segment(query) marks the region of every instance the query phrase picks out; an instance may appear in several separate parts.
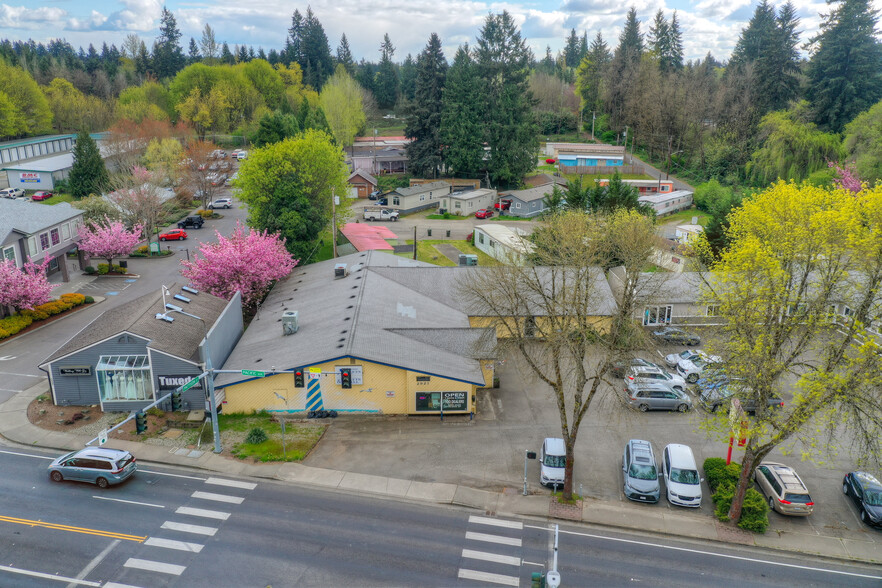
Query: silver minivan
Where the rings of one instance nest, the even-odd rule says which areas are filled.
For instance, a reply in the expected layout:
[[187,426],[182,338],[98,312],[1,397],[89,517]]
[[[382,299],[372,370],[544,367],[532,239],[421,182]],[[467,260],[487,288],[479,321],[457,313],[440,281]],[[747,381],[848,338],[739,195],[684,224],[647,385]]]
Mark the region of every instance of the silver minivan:
[[624,485],[623,490],[626,497],[635,501],[655,503],[659,501],[660,495],[660,488],[656,463],[651,443],[645,440],[631,439],[625,447],[623,457],[623,471]]
[[127,451],[105,448],[87,448],[69,453],[52,461],[48,467],[50,479],[56,482],[68,480],[93,483],[102,488],[121,483],[133,475],[137,469],[136,459]]
[[566,450],[563,438],[545,438],[540,453],[540,484],[551,487],[556,486],[563,487],[565,478],[566,456]]

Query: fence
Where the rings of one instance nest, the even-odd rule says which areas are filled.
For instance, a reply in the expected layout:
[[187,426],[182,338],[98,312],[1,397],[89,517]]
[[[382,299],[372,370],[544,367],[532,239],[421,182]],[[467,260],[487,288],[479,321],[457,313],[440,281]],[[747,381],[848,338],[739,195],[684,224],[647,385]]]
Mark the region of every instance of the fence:
[[565,174],[592,175],[599,175],[612,176],[616,171],[621,175],[628,174],[641,175],[645,174],[643,165],[604,166],[579,166],[559,165],[560,172]]

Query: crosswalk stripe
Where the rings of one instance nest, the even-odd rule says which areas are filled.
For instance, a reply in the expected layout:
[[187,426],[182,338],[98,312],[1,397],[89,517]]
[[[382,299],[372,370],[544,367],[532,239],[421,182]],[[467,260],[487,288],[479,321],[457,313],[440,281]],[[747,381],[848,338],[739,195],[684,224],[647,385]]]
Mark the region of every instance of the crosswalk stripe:
[[194,498],[234,504],[241,504],[244,500],[244,498],[235,496],[225,495],[198,491],[192,493],[191,497]]
[[182,506],[176,510],[176,514],[188,515],[219,520],[227,520],[231,513],[226,512],[202,509]]
[[518,557],[509,556],[498,554],[465,549],[463,549],[462,554],[463,558],[475,559],[516,566],[521,566],[521,559]]
[[204,546],[200,544],[161,538],[151,537],[143,544],[150,546],[186,551],[196,553],[200,553]]
[[216,528],[194,525],[174,522],[172,521],[167,521],[162,524],[161,528],[164,529],[183,532],[210,536],[214,536],[218,532]]
[[467,532],[465,536],[466,540],[473,540],[512,546],[521,547],[523,541],[519,538],[506,537],[502,536],[471,532]]
[[520,579],[515,576],[510,576],[466,569],[460,569],[458,575],[459,579],[466,579],[475,580],[484,583],[493,583],[516,587],[520,586]]
[[234,480],[230,480],[219,478],[209,477],[205,482],[206,484],[210,484],[253,490],[257,485],[256,483],[252,483]]
[[104,583],[104,588],[138,588],[138,587],[126,584],[124,584],[113,582],[109,582],[105,584]]
[[150,571],[165,573],[178,576],[182,574],[186,567],[184,566],[134,558],[129,558],[123,567],[139,569]]
[[473,515],[469,517],[469,523],[481,524],[502,527],[521,530],[523,527],[523,522],[511,521]]

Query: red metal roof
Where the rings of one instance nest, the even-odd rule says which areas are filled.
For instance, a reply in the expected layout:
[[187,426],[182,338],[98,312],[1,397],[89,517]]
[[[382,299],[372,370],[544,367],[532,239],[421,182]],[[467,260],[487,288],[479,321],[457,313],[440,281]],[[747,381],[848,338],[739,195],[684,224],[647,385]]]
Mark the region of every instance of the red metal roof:
[[393,250],[393,246],[386,241],[388,239],[397,239],[397,236],[388,228],[384,226],[364,223],[346,223],[340,231],[350,241],[357,251],[376,250]]

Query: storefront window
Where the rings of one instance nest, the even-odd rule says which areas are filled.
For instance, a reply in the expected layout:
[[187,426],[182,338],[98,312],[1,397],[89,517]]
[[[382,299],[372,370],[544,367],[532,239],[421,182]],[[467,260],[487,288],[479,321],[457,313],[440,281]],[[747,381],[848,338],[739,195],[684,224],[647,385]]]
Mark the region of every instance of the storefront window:
[[101,399],[103,401],[144,401],[153,399],[153,393],[149,362],[146,355],[130,355],[128,356],[101,356],[96,367],[96,371]]
[[51,237],[51,241],[53,245],[56,245],[60,243],[60,236],[59,231],[57,228],[53,229],[52,229],[50,233]]
[[44,250],[49,249],[50,246],[49,241],[49,237],[48,233],[44,233],[40,234],[40,243],[43,251]]

